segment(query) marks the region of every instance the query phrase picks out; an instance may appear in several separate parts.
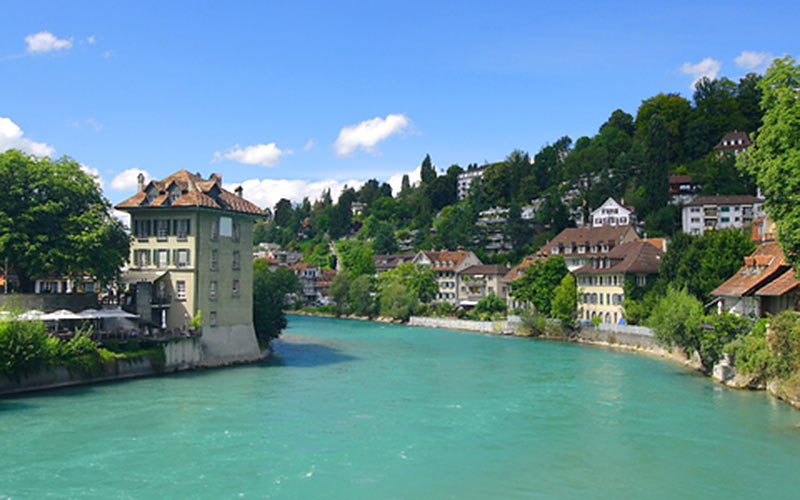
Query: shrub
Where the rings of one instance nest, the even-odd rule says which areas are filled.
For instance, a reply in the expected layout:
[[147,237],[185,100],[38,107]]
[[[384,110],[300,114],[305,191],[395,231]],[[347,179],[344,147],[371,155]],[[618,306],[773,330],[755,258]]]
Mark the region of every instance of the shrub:
[[521,330],[529,335],[534,336],[548,335],[551,330],[547,322],[547,318],[541,314],[532,309],[523,309],[520,313]]
[[55,345],[48,341],[45,324],[40,321],[22,321],[15,319],[0,322],[0,372],[12,379],[19,381],[21,377],[46,365],[50,359],[50,350],[56,349]]
[[380,312],[382,316],[390,317],[396,319],[407,321],[416,306],[416,300],[413,294],[404,286],[400,284],[394,283],[384,288],[381,293],[380,300]]
[[563,328],[570,327],[574,325],[577,314],[577,296],[578,292],[573,275],[568,273],[562,279],[560,283],[555,289],[551,307],[551,316],[560,321]]
[[477,314],[486,314],[490,315],[494,313],[502,313],[506,312],[507,306],[505,301],[498,297],[493,293],[491,293],[479,301],[473,310]]
[[668,345],[673,344],[682,348],[688,355],[700,350],[700,340],[703,333],[703,304],[684,289],[680,290],[669,288],[665,296],[658,301],[648,321],[649,326],[653,327],[657,339],[662,343]]
[[751,328],[752,322],[745,318],[729,313],[709,316],[706,320],[709,324],[704,330],[700,338],[699,347],[698,351],[703,365],[706,370],[710,370],[719,360],[727,344],[739,337],[746,335]]

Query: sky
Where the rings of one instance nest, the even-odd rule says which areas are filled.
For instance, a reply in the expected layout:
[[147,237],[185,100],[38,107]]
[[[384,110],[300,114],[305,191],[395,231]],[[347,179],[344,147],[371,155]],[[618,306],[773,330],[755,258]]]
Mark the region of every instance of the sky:
[[692,83],[701,76],[739,78],[750,71],[763,72],[773,57],[798,54],[797,2],[503,2],[300,2],[152,2],[140,0],[135,2],[6,2],[0,13],[0,151],[15,147],[35,155],[70,156],[99,179],[106,196],[115,204],[135,193],[138,172],[159,180],[178,170],[222,174],[225,186],[243,185],[245,198],[270,208],[283,196],[298,202],[305,196],[316,199],[326,187],[335,193],[374,177],[398,187],[403,174],[415,172],[427,153],[438,168],[503,160],[514,148],[534,153],[565,135],[575,138],[594,135],[615,108],[634,114],[642,100],[664,91],[692,97]]

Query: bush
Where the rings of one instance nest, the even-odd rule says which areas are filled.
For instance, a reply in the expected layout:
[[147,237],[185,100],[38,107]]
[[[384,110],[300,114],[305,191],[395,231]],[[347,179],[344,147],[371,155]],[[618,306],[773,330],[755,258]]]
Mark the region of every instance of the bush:
[[529,335],[538,337],[539,336],[552,334],[552,329],[548,323],[546,317],[532,309],[525,309],[520,312],[521,330]]
[[709,316],[706,320],[708,324],[705,329],[700,339],[700,343],[698,351],[703,365],[706,370],[710,370],[720,359],[726,345],[739,337],[746,335],[751,328],[752,322],[745,318],[729,313]]
[[784,311],[775,317],[767,330],[765,340],[770,353],[769,376],[787,379],[800,371],[800,322],[796,313],[789,311]]
[[19,381],[22,376],[39,369],[49,363],[52,349],[57,349],[57,345],[49,341],[44,323],[40,321],[22,321],[14,319],[6,321],[0,321],[0,373],[4,374],[13,380]]
[[700,350],[700,340],[703,333],[703,304],[684,289],[680,290],[669,288],[666,294],[656,305],[648,321],[649,326],[653,327],[657,339],[662,343],[668,345],[675,345],[681,348],[689,355]]
[[573,275],[568,273],[562,279],[559,285],[555,289],[551,307],[551,316],[560,321],[563,328],[573,327],[577,316],[577,296],[578,292]]
[[380,312],[382,316],[390,317],[396,319],[407,321],[411,314],[414,310],[417,303],[413,294],[404,286],[399,284],[393,283],[383,289],[380,298]]
[[491,315],[495,313],[502,313],[506,312],[507,306],[505,301],[498,297],[494,293],[490,293],[489,295],[480,300],[473,310],[477,314],[486,314]]

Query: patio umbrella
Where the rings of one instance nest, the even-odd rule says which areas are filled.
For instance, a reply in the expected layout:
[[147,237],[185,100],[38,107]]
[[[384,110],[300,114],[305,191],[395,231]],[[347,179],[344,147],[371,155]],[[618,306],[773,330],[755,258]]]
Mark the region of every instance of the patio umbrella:
[[98,312],[98,316],[102,318],[120,318],[129,319],[138,318],[139,316],[135,314],[130,313],[119,308],[111,308],[107,309],[102,309]]
[[90,308],[77,313],[80,319],[98,319],[102,317],[99,311],[95,309]]
[[50,320],[50,321],[69,320],[83,319],[81,316],[71,311],[65,309],[61,309],[53,312],[42,315],[40,319],[47,321]]
[[37,320],[41,320],[44,313],[39,310],[29,310],[19,315],[18,318],[20,320],[33,321]]

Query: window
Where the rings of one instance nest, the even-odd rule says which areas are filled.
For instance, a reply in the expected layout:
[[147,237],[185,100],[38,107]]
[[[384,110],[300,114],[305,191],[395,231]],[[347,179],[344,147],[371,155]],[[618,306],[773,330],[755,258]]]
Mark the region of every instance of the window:
[[186,267],[190,265],[189,253],[189,249],[180,249],[176,251],[175,264],[179,267]]
[[209,298],[212,300],[216,300],[217,282],[215,281],[211,281],[209,285]]
[[237,243],[240,239],[240,224],[234,220],[232,230],[232,240]]
[[134,259],[136,266],[141,267],[150,266],[150,250],[135,250],[134,255]]
[[157,239],[161,241],[166,241],[169,234],[169,226],[170,220],[157,220]]
[[728,212],[730,211],[730,207],[726,206],[724,206],[720,208],[721,213],[722,212]]
[[219,232],[220,236],[228,237],[232,237],[232,219],[229,217],[221,217],[219,220]]
[[186,298],[186,282],[181,280],[180,280],[176,282],[176,295],[177,299],[181,300],[185,300]]
[[219,236],[219,224],[218,220],[212,220],[211,223],[210,239],[213,241],[217,240]]
[[209,322],[210,326],[216,326],[217,324],[217,315],[216,311],[211,311],[209,314]]
[[218,270],[218,250],[216,249],[212,249],[210,255],[210,269],[213,270]]
[[239,296],[239,280],[233,280],[232,287],[232,294],[235,298]]
[[240,253],[239,251],[235,251],[233,252],[232,263],[232,269],[237,270],[240,268]]
[[163,249],[158,250],[158,257],[157,266],[160,268],[166,268],[169,264],[169,250]]
[[190,219],[182,219],[175,221],[176,227],[175,232],[178,239],[185,239],[189,235],[190,223]]

